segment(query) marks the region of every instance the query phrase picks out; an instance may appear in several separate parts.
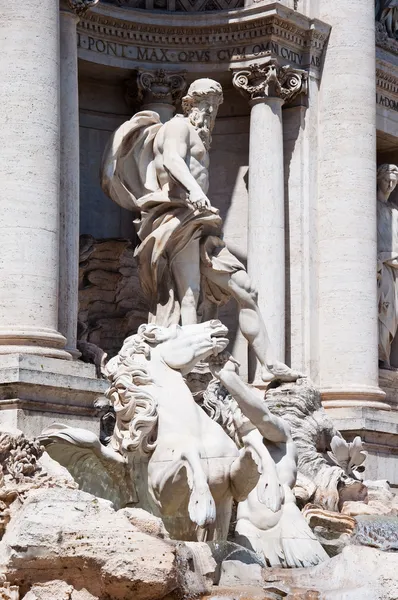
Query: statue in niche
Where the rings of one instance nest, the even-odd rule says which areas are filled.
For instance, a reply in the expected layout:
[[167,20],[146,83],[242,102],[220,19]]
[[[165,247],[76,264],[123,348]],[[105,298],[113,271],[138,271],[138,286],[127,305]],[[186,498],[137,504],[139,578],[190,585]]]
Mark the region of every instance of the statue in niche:
[[385,28],[389,37],[396,39],[398,32],[398,0],[376,0],[375,8],[375,12],[376,20],[380,22]]
[[396,335],[398,327],[398,284],[397,280],[398,270],[398,207],[388,199],[398,183],[398,166],[390,164],[383,164],[377,170],[377,216],[378,238],[378,260],[377,273],[378,285],[379,363],[381,368],[391,369],[390,357],[392,343]]
[[209,183],[209,153],[212,132],[218,109],[223,100],[222,88],[219,83],[210,79],[199,79],[192,84],[182,102],[184,115],[177,115],[163,125],[160,121],[158,114],[152,111],[140,111],[114,133],[104,154],[101,179],[103,189],[108,196],[121,206],[135,212],[138,235],[141,242],[136,251],[139,262],[141,286],[152,303],[149,321],[164,326],[181,322],[183,326],[214,318],[218,307],[234,297],[239,306],[239,326],[262,366],[262,378],[265,382],[275,378],[285,381],[293,381],[299,376],[282,363],[274,359],[267,332],[257,304],[257,294],[243,264],[229,251],[222,239],[222,221],[218,210],[212,206],[207,194]]

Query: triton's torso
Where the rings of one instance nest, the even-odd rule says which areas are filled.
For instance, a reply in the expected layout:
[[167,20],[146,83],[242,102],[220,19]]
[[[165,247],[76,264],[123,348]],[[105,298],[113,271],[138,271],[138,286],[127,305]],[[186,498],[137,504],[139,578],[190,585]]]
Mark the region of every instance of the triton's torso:
[[192,176],[199,185],[205,194],[207,194],[209,183],[209,175],[208,171],[209,163],[209,156],[207,151],[195,128],[189,123],[188,119],[178,115],[163,125],[157,134],[154,142],[155,164],[157,176],[160,186],[170,194],[170,196],[179,197],[186,195],[185,191],[172,177],[168,171],[164,168],[164,156],[166,136],[173,136],[173,129],[178,118],[178,127],[180,130],[182,118],[186,126],[186,136],[185,145],[177,142],[175,149],[176,155],[181,157],[185,162]]

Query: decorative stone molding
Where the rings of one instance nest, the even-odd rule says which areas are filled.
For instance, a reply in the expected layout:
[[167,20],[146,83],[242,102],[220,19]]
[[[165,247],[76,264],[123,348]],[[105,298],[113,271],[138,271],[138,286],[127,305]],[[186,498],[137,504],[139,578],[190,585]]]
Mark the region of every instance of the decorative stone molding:
[[398,76],[390,71],[387,72],[377,67],[376,72],[376,80],[377,88],[386,92],[391,93],[398,96]]
[[185,71],[181,72],[167,71],[163,69],[158,69],[154,71],[140,70],[133,73],[131,77],[126,83],[126,96],[128,103],[135,107],[137,103],[146,105],[151,103],[164,104],[173,107],[181,98],[186,86]]
[[233,85],[237,89],[253,102],[269,97],[278,97],[282,99],[286,102],[290,101],[300,94],[307,92],[307,72],[299,69],[295,69],[290,66],[280,66],[277,60],[271,58],[269,61],[261,65],[257,63],[251,64],[247,69],[235,72],[233,76]]
[[307,69],[316,78],[320,77],[323,50],[330,30],[328,25],[316,19],[311,19],[276,2],[265,6],[255,5],[236,11],[221,11],[213,14],[210,22],[207,14],[199,13],[189,19],[182,13],[162,14],[134,9],[124,10],[113,5],[100,3],[95,11],[88,12],[78,25],[78,36],[79,56],[86,61],[133,70],[150,67],[172,70],[180,68],[203,72],[203,65],[209,67],[214,74],[226,71],[233,66],[236,70],[270,55],[299,68]]
[[100,0],[66,0],[67,5],[77,16],[82,17],[86,14],[86,12],[98,4]]
[[[382,60],[378,57],[376,65],[376,102],[377,106],[381,110],[387,110],[393,112],[398,112],[398,68],[387,60]],[[398,42],[396,42],[397,48],[397,55],[398,53]]]

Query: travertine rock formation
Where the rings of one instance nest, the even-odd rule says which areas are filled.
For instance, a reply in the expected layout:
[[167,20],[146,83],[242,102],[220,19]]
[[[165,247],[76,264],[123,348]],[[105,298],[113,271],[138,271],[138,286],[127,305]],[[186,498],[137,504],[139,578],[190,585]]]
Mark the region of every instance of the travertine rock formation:
[[215,566],[208,545],[200,543],[187,545],[170,540],[161,520],[141,509],[127,508],[116,512],[111,503],[80,491],[66,470],[48,456],[37,440],[28,440],[20,431],[0,432],[0,463],[3,475],[0,484],[0,496],[2,515],[2,528],[0,536],[0,600],[110,600],[124,600],[129,597],[138,600],[176,600],[187,596],[188,591],[196,596],[204,594],[211,588]]
[[80,237],[79,288],[79,303],[78,346],[85,359],[91,362],[96,362],[96,347],[101,349],[111,357],[119,351],[125,338],[137,331],[139,325],[147,321],[148,313],[148,307],[140,286],[136,262],[134,258],[134,246],[129,240],[121,239],[113,239],[97,240],[87,234]]
[[22,600],[98,600],[97,598],[88,592],[85,588],[77,590],[71,585],[59,580],[37,584],[32,587]]
[[110,597],[114,600],[121,600],[130,596],[138,600],[148,600],[159,599],[179,587],[175,543],[142,532],[139,527],[139,518],[135,519],[135,526],[131,523],[125,511],[115,512],[109,503],[78,490],[69,490],[61,488],[35,490],[29,493],[19,512],[9,524],[3,539],[1,554],[2,569],[6,571],[8,580],[20,586],[21,591],[26,591],[35,584],[65,578],[70,585],[80,590],[84,587],[92,595],[99,598]]
[[398,561],[396,553],[387,553],[370,548],[357,546],[350,546],[345,548],[340,555],[312,568],[291,570],[273,569],[265,574],[265,579],[271,581],[278,581],[292,587],[310,589],[318,591],[322,600],[396,600],[398,587],[397,568]]

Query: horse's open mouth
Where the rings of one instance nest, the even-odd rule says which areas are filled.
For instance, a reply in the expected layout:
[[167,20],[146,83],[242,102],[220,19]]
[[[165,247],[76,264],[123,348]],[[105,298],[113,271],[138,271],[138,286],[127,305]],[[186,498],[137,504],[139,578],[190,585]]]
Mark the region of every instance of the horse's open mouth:
[[213,344],[213,352],[215,356],[226,347],[229,343],[229,339],[226,337],[228,333],[228,329],[225,327],[221,327],[216,331],[212,331],[210,336],[212,340]]
[[222,338],[226,339],[228,334],[228,329],[225,327],[221,328],[219,328],[219,330],[211,332],[211,338],[218,338],[218,339]]

